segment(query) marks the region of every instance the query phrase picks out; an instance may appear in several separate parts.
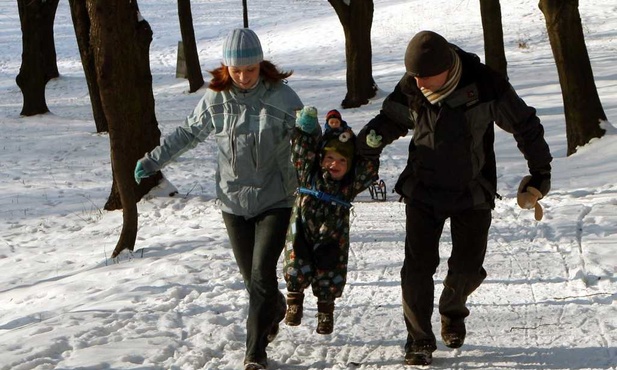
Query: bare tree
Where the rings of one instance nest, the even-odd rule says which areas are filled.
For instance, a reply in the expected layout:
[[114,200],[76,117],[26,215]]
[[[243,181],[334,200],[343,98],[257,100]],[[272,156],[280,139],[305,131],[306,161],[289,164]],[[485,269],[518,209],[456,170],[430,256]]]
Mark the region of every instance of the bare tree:
[[248,28],[249,27],[248,16],[248,11],[247,0],[242,0],[243,8],[243,24],[244,28]]
[[56,59],[55,45],[53,35],[53,24],[59,0],[17,0],[22,34],[22,62],[19,73],[16,78],[16,82],[22,92],[23,98],[23,104],[21,115],[29,116],[49,112],[45,98],[45,85],[51,79],[59,76]]
[[504,48],[502,20],[500,5],[499,0],[480,0],[481,15],[483,31],[486,64],[493,69],[500,73],[507,78],[507,63]]
[[82,0],[69,0],[72,19],[83,68],[88,88],[91,105],[97,133],[108,132],[108,125],[107,120],[104,114],[100,97],[98,83],[96,77],[94,62],[94,52],[92,49],[90,41],[90,20],[87,9],[86,2]]
[[374,8],[373,0],[352,1],[342,0],[328,0],[335,11],[343,27],[345,38],[347,94],[341,104],[343,108],[358,107],[368,103],[368,100],[376,95],[377,87],[372,76],[372,61],[371,32]]
[[183,47],[187,70],[187,77],[189,81],[189,93],[195,92],[201,88],[204,84],[204,81],[200,66],[195,37],[193,23],[190,0],[178,0],[178,10],[180,27]]
[[603,137],[605,130],[600,127],[600,122],[606,120],[606,116],[599,98],[584,38],[581,20],[578,8],[578,0],[540,0],[539,6],[544,15],[549,38],[557,68],[562,92],[566,123],[567,151],[568,156],[575,153],[578,147],[586,144],[593,138]]
[[42,42],[41,46],[44,60],[45,78],[46,82],[54,78],[59,78],[59,72],[57,64],[57,58],[53,28],[59,0],[53,0],[51,1],[42,1],[45,8],[42,13],[42,18],[40,22],[41,27],[45,27],[42,30]]
[[137,222],[138,218],[136,202],[160,179],[160,173],[153,179],[145,179],[138,187],[134,180],[133,173],[136,161],[147,151],[157,146],[160,140],[160,134],[155,116],[152,86],[152,77],[149,65],[149,48],[152,38],[152,32],[149,23],[140,17],[136,0],[87,0],[87,6],[91,27],[91,42],[94,53],[94,64],[102,106],[109,126],[113,179],[112,192],[104,209],[109,210],[121,206],[123,211],[123,225],[120,237],[112,255],[112,259],[125,249],[133,250],[137,232]]

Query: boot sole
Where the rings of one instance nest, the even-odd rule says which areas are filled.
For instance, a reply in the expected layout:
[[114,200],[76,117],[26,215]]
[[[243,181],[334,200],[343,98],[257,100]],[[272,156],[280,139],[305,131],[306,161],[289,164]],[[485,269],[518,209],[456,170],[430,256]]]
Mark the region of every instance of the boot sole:
[[444,342],[444,343],[447,347],[455,349],[458,348],[462,347],[464,343],[462,340],[458,340],[454,341]]
[[461,336],[458,334],[449,334],[451,335],[446,334],[446,335],[442,334],[442,338],[443,342],[447,347],[455,349],[463,346],[465,338],[465,336]]
[[288,326],[298,326],[302,323],[301,322],[289,321],[291,322],[285,321],[285,324]]
[[323,335],[327,335],[332,334],[333,330],[326,331],[322,330],[316,330],[317,333]]
[[244,369],[247,370],[259,370],[266,369],[268,368],[259,363],[248,363],[244,365]]
[[406,356],[405,361],[404,361],[406,365],[430,365],[432,362],[432,356],[430,353],[429,355],[423,354],[414,354],[408,358]]

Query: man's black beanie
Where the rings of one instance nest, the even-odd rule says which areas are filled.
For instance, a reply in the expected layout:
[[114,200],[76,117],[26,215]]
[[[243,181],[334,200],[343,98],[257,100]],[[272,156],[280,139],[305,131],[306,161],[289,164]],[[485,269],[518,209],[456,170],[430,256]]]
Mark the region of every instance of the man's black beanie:
[[414,36],[410,41],[407,47],[405,55],[405,65],[407,73],[414,77],[430,77],[441,73],[449,69],[452,64],[452,53],[449,43],[440,35],[431,31],[421,31]]

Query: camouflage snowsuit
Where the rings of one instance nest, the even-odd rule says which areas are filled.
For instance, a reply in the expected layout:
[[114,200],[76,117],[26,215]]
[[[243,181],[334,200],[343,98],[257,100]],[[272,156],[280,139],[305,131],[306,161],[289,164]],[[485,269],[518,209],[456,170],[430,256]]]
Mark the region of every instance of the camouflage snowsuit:
[[[331,301],[341,296],[346,280],[349,247],[350,209],[342,205],[329,203],[319,199],[312,195],[297,193],[287,234],[284,257],[284,273],[288,292],[300,292],[312,285],[314,295],[321,301]],[[350,203],[360,193],[369,187],[377,178],[379,160],[370,160],[356,156],[351,169],[341,181],[332,180],[328,172],[323,170],[320,165],[321,159],[320,149],[323,144],[319,136],[312,136],[297,129],[293,137],[292,152],[292,159],[298,174],[298,180],[301,187],[318,190]]]

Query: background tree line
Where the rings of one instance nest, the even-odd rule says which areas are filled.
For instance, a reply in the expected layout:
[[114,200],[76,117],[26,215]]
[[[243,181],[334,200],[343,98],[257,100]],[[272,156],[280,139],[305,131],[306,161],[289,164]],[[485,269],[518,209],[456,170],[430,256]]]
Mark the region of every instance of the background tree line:
[[[134,163],[146,152],[160,144],[160,133],[154,110],[154,99],[149,61],[149,50],[153,32],[149,24],[140,13],[136,0],[69,0],[72,19],[88,89],[97,132],[109,132],[113,181],[110,195],[105,206],[106,210],[123,209],[123,227],[112,258],[125,249],[133,250],[137,233],[137,202],[163,178],[160,173],[137,184],[133,179]],[[566,124],[567,154],[571,154],[594,138],[602,137],[606,131],[599,126],[606,118],[596,87],[586,46],[577,0],[539,0],[539,7],[545,18],[546,28],[558,73],[563,99]],[[22,115],[29,116],[49,112],[45,98],[45,86],[49,80],[59,76],[57,65],[53,29],[55,15],[59,0],[17,0],[22,33],[22,62],[16,81],[23,95]],[[347,92],[341,103],[342,108],[360,107],[375,96],[378,89],[372,75],[371,31],[374,9],[373,0],[328,0],[340,20],[345,35],[346,81]],[[500,4],[499,0],[479,0],[484,38],[486,64],[507,77],[507,61],[505,56]],[[177,0],[178,15],[190,92],[198,91],[204,84],[194,34],[190,0]],[[249,26],[248,0],[242,0],[241,8],[245,27]]]

